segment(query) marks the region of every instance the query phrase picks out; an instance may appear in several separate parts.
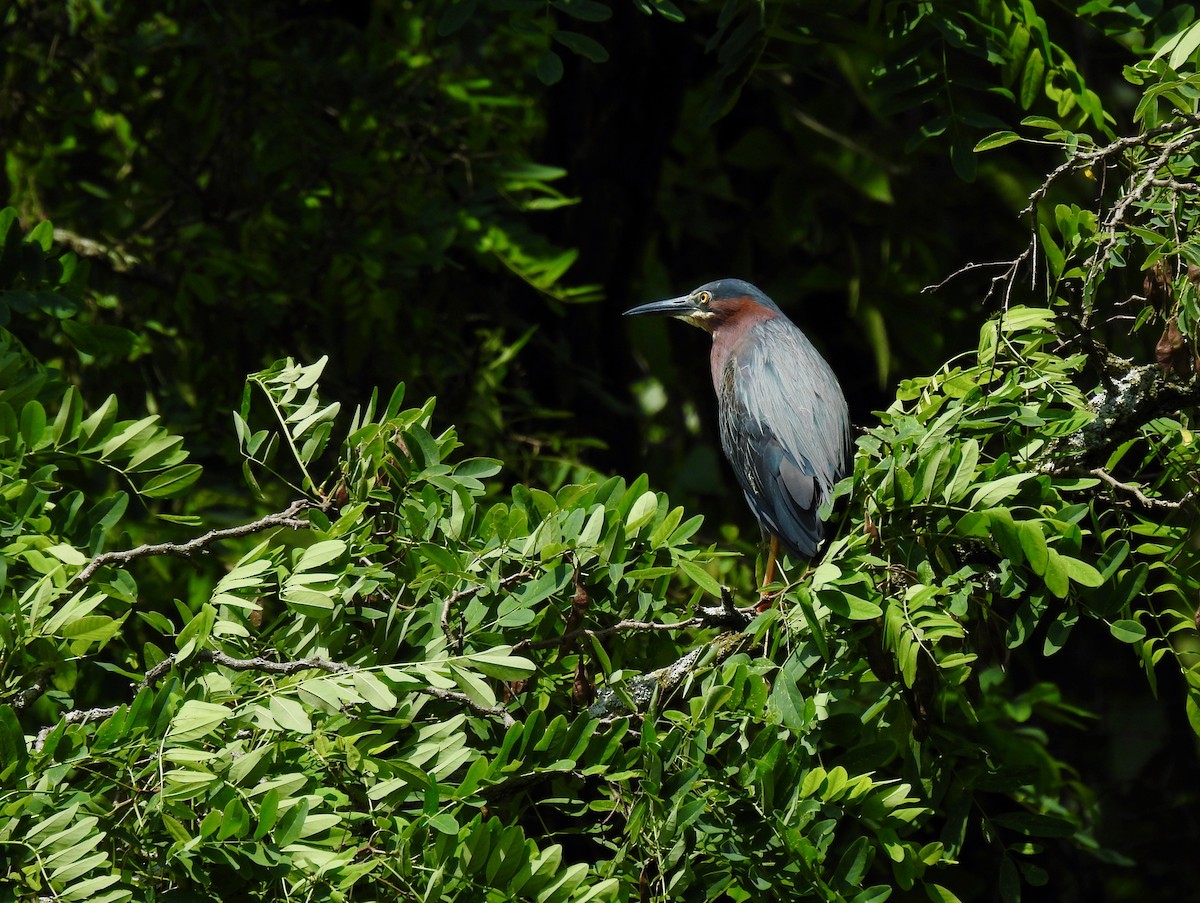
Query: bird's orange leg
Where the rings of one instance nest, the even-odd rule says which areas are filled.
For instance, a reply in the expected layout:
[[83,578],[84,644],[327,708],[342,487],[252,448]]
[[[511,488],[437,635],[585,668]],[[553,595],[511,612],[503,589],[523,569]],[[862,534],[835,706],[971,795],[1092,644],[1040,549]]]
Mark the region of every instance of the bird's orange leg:
[[765,593],[765,587],[773,581],[779,549],[779,540],[772,534],[769,539],[768,554],[763,580],[760,589],[760,601],[757,607],[760,612],[770,608],[774,603],[775,599],[774,594]]
[[765,586],[771,583],[774,577],[774,573],[779,549],[779,542],[777,538],[772,535],[769,540],[768,556],[763,578],[762,585]]

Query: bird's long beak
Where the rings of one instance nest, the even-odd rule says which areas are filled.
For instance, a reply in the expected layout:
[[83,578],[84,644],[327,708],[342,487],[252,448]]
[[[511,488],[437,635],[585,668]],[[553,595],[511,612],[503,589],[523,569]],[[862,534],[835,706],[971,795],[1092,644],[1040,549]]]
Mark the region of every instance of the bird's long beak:
[[659,315],[687,318],[697,313],[701,309],[695,301],[688,295],[679,297],[656,301],[641,305],[624,312],[623,316]]

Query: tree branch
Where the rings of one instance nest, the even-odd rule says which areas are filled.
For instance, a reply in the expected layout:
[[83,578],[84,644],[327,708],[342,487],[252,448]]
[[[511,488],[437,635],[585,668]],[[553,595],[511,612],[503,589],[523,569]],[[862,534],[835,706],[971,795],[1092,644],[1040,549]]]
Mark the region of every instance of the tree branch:
[[110,564],[124,564],[140,558],[158,555],[177,555],[187,557],[223,540],[244,536],[275,527],[286,527],[294,529],[306,529],[310,527],[309,521],[297,517],[312,504],[306,500],[299,500],[294,502],[284,511],[267,515],[256,521],[228,528],[213,530],[182,543],[170,543],[146,544],[132,549],[107,552],[96,555],[74,579],[76,583],[86,584],[98,569]]
[[639,676],[622,685],[623,695],[631,701],[635,708],[631,709],[616,690],[606,686],[599,689],[596,700],[587,710],[592,717],[603,718],[618,717],[645,710],[657,690],[661,697],[678,689],[702,666],[718,665],[744,648],[751,641],[748,634],[738,631],[728,631],[689,653],[670,665]]
[[513,646],[513,652],[529,649],[537,649],[563,645],[580,637],[601,638],[624,632],[647,632],[681,630],[693,628],[719,627],[743,629],[753,620],[756,612],[754,608],[744,610],[734,607],[729,587],[722,587],[722,604],[715,606],[701,607],[697,615],[684,621],[669,623],[654,622],[625,619],[604,628],[579,628],[549,639],[537,641],[523,640]]
[[1152,498],[1145,495],[1138,485],[1122,482],[1118,480],[1102,468],[1097,467],[1087,471],[1114,488],[1129,494],[1146,509],[1153,510],[1178,510],[1194,498],[1194,493],[1190,492],[1178,501],[1159,498]]
[[466,706],[479,714],[500,719],[506,728],[515,723],[515,719],[507,710],[500,706],[488,707],[474,701],[464,693],[433,687],[416,688],[416,692],[432,696],[439,699],[453,701]]
[[1097,415],[1095,419],[1065,439],[1069,459],[1054,469],[1058,471],[1081,465],[1088,469],[1094,466],[1119,444],[1136,433],[1142,425],[1165,413],[1200,404],[1200,380],[1194,377],[1186,382],[1164,379],[1157,363],[1132,368],[1115,378],[1110,388],[1100,388],[1088,401]]
[[64,246],[80,257],[102,261],[114,272],[138,279],[162,289],[170,290],[174,289],[174,281],[168,274],[150,266],[118,246],[110,246],[96,240],[62,228],[54,228],[53,241]]
[[[484,589],[484,585],[474,585],[453,592],[444,600],[440,616],[440,622],[443,632],[451,649],[457,653],[462,653],[462,636],[451,630],[449,622],[451,612],[454,606],[463,599],[471,597]],[[514,583],[522,579],[526,579],[531,576],[529,571],[524,570],[501,579],[499,584],[501,589],[506,589]]]
[[[315,670],[338,674],[354,672],[354,668],[348,664],[318,657],[295,660],[276,661],[260,656],[244,659],[235,658],[218,650],[199,650],[187,660],[203,664],[213,664],[236,671],[255,671],[278,676],[284,676],[307,670]],[[489,707],[479,704],[463,693],[426,686],[414,691],[463,705],[480,714],[499,719],[506,728],[515,722],[513,716],[501,706]],[[111,706],[69,711],[60,716],[58,721],[41,729],[35,739],[34,750],[41,750],[49,734],[60,724],[85,723],[112,717],[120,706]],[[140,683],[135,685],[134,694],[146,688],[154,688],[177,662],[177,654],[172,654],[146,672]]]
[[[317,657],[312,657],[300,660],[278,661],[259,656],[247,659],[237,659],[217,650],[198,650],[189,660],[204,664],[213,664],[236,671],[258,671],[269,674],[283,676],[306,670],[318,670],[330,673],[346,673],[352,671],[352,667],[346,664]],[[177,654],[173,653],[148,671],[136,688],[137,692],[146,687],[154,687],[176,664]]]
[[1089,150],[1075,151],[1068,160],[1058,166],[1030,196],[1028,205],[1020,214],[1024,215],[1033,212],[1037,204],[1046,197],[1054,183],[1064,174],[1080,167],[1092,167],[1135,147],[1147,145],[1156,138],[1169,134],[1175,134],[1188,128],[1200,127],[1200,115],[1186,113],[1141,134],[1123,137],[1107,145]]
[[100,720],[114,716],[118,710],[119,706],[101,707],[83,710],[75,710],[64,713],[55,723],[42,728],[36,736],[33,747],[37,752],[42,749],[49,734],[61,724],[87,723],[91,721]]
[[15,694],[9,704],[16,712],[20,712],[31,706],[49,689],[54,668],[47,666],[42,666],[34,671],[32,684]]

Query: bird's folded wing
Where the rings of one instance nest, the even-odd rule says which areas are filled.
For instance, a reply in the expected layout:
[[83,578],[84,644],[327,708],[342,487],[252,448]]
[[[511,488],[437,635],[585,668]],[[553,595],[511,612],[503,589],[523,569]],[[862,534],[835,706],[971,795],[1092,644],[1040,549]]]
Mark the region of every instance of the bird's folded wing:
[[755,479],[759,491],[754,495],[745,487],[748,502],[767,530],[777,537],[792,551],[806,558],[811,558],[815,555],[822,533],[817,511],[821,500],[811,464],[803,459],[797,460],[768,429],[751,442],[754,449],[752,457]]

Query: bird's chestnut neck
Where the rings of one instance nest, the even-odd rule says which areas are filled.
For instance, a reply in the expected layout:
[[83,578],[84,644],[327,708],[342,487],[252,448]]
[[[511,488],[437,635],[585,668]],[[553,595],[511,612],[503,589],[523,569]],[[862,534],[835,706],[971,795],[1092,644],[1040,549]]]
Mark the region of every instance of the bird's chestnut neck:
[[719,392],[726,365],[745,335],[755,324],[779,317],[778,313],[747,298],[738,298],[713,306],[712,315],[703,326],[711,333],[713,341],[710,362],[713,381]]
[[779,317],[777,312],[756,302],[747,296],[725,299],[712,305],[701,317],[697,317],[697,325],[713,334],[715,340],[720,334],[729,338],[736,338],[755,323]]

